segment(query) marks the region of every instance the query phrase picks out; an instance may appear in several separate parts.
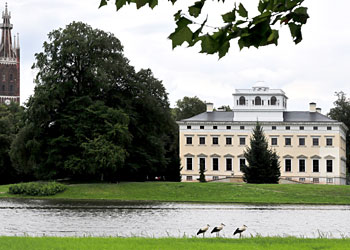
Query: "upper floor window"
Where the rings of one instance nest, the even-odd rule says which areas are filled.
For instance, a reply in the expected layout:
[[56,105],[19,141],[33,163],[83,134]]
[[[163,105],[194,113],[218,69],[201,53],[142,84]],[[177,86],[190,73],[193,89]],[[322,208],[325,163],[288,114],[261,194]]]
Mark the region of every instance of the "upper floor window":
[[270,102],[271,105],[276,105],[277,101],[276,97],[274,96],[272,96]]
[[300,126],[299,128],[300,130],[304,130],[304,126]]
[[244,130],[245,128],[245,126],[240,126],[240,130]]
[[319,138],[312,138],[313,146],[319,146]]
[[213,129],[217,129],[217,126],[213,126]]
[[305,146],[305,138],[304,137],[300,137],[299,140],[299,146]]
[[239,105],[245,105],[246,103],[245,97],[243,96],[242,95],[239,99]]
[[290,137],[286,137],[285,140],[285,146],[291,146],[291,138]]
[[14,75],[10,74],[9,79],[12,80],[13,80],[13,76]]
[[5,81],[6,78],[4,73],[2,76],[2,81]]
[[332,130],[332,127],[331,126],[327,126],[327,130]]
[[10,85],[10,92],[13,92],[13,85]]
[[186,143],[187,145],[191,145],[192,143],[192,137],[186,137]]
[[260,97],[258,96],[256,97],[255,98],[255,105],[262,105],[262,102]]
[[331,138],[326,138],[326,145],[328,146],[332,146],[333,144],[333,139]]
[[191,129],[191,126],[187,126],[187,129]]
[[5,85],[2,85],[2,91],[5,91]]
[[245,141],[245,137],[240,137],[239,140],[240,145],[245,145],[246,144]]
[[231,126],[226,126],[226,129],[229,130],[231,129]]
[[226,145],[232,145],[232,137],[226,137]]
[[214,145],[218,145],[218,137],[213,137],[212,140],[212,144]]
[[200,129],[204,129],[204,126],[200,126]]
[[314,126],[313,129],[314,130],[318,130],[318,126]]
[[272,138],[271,139],[271,145],[277,145],[278,143],[277,139],[278,138],[274,137]]
[[276,130],[276,126],[272,126],[272,130]]
[[286,126],[285,128],[286,130],[290,130],[290,126]]
[[205,143],[205,137],[199,137],[199,144],[204,145]]

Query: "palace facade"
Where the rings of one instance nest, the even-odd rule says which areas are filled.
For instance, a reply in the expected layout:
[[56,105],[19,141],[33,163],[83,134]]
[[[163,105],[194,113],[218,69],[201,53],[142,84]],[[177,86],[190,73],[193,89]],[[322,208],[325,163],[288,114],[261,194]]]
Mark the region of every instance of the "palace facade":
[[250,137],[258,120],[262,127],[270,147],[277,152],[280,161],[281,179],[305,183],[337,184],[346,185],[346,133],[348,128],[342,123],[331,119],[321,113],[321,109],[317,108],[315,103],[310,103],[309,111],[287,111],[287,97],[282,89],[271,89],[267,87],[254,87],[250,89],[237,89],[233,95],[234,103],[232,111],[218,110],[214,112],[212,103],[207,103],[207,111],[190,118],[178,121],[179,129],[180,154],[182,170],[182,181],[197,181],[199,177],[199,169],[202,164],[206,170],[206,180],[242,181],[241,166],[245,164],[244,151],[249,144]]

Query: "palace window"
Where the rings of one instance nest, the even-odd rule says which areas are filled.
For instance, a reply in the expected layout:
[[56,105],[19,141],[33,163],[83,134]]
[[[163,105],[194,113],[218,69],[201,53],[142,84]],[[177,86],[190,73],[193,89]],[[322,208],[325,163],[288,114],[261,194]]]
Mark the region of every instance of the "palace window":
[[313,129],[314,130],[318,130],[318,126],[314,126]]
[[299,178],[300,183],[301,182],[305,182],[305,178]]
[[290,126],[286,126],[285,128],[286,130],[290,130]]
[[192,181],[192,176],[186,176],[186,180],[188,181]]
[[245,139],[245,137],[240,137],[239,139],[240,145],[245,145],[246,144]]
[[204,126],[200,126],[200,129],[204,129]]
[[327,172],[333,172],[333,161],[331,160],[326,160],[326,164]]
[[212,140],[212,144],[214,145],[218,145],[218,137],[213,137]]
[[313,172],[319,172],[319,160],[318,159],[314,159],[313,162]]
[[12,80],[13,80],[13,76],[14,75],[10,74],[9,79]]
[[191,126],[189,125],[188,124],[187,129],[191,129]]
[[219,176],[214,176],[213,175],[212,180],[218,180],[219,178]]
[[319,183],[319,178],[313,178],[313,183]]
[[333,183],[333,178],[327,178],[327,183]]
[[203,158],[199,158],[199,170],[203,168],[205,170],[206,169],[205,158],[201,157]]
[[186,137],[186,144],[188,145],[192,145],[192,137],[188,137],[190,136]]
[[300,137],[299,140],[299,146],[305,146],[305,138],[304,137]]
[[193,159],[191,158],[186,158],[186,169],[189,170],[193,170],[192,165],[193,165],[192,162]]
[[226,126],[226,129],[229,130],[231,129],[231,126]]
[[272,126],[272,130],[276,130],[276,126]]
[[292,167],[291,163],[291,159],[285,159],[285,172],[291,172],[291,167]]
[[299,128],[300,130],[304,130],[304,126],[300,126]]
[[199,144],[201,145],[205,145],[205,137],[199,137]]
[[10,92],[13,92],[13,85],[10,85]]
[[326,145],[328,146],[332,146],[333,144],[333,139],[331,138],[326,138]]
[[232,171],[232,158],[226,158],[226,171]]
[[244,130],[245,128],[245,126],[240,126],[240,130]]
[[299,172],[305,172],[305,159],[299,159]]
[[2,85],[2,91],[5,91],[5,85]]
[[226,145],[232,145],[232,137],[226,137]]
[[243,96],[242,95],[239,99],[239,105],[245,105],[246,103],[245,97]]
[[217,129],[217,126],[213,126],[213,129]]
[[271,138],[271,145],[272,145],[276,146],[278,143],[278,141],[276,137],[272,137],[274,138]]
[[255,105],[262,105],[261,99],[258,95],[256,98],[255,96]]
[[275,96],[272,96],[271,99],[270,104],[272,105],[276,105],[277,100]]
[[240,165],[239,163],[240,169],[241,173],[245,165],[245,160],[246,159],[242,158],[240,159],[239,160]]
[[291,138],[290,137],[286,137],[285,140],[285,146],[291,146]]
[[214,158],[212,159],[213,167],[213,171],[218,171],[219,169],[219,159],[218,158]]
[[327,130],[332,130],[332,127],[331,126],[327,126]]
[[319,146],[319,138],[312,138],[313,144],[313,146]]

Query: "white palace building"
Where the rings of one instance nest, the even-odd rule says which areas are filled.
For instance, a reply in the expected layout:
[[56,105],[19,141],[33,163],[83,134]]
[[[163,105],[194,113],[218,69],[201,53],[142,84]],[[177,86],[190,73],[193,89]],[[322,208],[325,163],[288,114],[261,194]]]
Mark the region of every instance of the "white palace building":
[[346,132],[348,128],[342,123],[331,119],[321,113],[320,109],[316,107],[316,103],[310,103],[309,111],[287,111],[287,97],[282,89],[270,89],[266,87],[254,87],[250,89],[237,89],[233,95],[234,103],[232,111],[213,111],[213,103],[207,103],[207,111],[190,118],[178,121],[179,129],[180,154],[182,170],[182,181],[198,181],[200,165],[204,165],[206,170],[206,180],[242,181],[241,165],[246,163],[243,153],[248,145],[252,131],[258,121],[262,126],[266,137],[272,149],[276,151],[279,157],[281,169],[281,180],[309,183],[331,184],[346,185]]

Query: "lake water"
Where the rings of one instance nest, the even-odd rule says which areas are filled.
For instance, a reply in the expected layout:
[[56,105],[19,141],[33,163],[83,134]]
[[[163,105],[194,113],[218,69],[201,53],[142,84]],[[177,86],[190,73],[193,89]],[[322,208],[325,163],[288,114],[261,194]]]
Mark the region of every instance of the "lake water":
[[[219,235],[223,237],[233,237],[232,232],[238,227],[244,224],[248,226],[248,230],[243,235],[248,236],[252,235],[273,236],[290,236],[318,238],[319,236],[333,238],[350,237],[350,206],[325,206],[303,205],[257,205],[223,204],[173,203],[151,202],[81,201],[49,200],[0,199],[0,235],[13,236],[29,235],[34,236],[112,236],[171,237],[195,236],[199,228],[211,224],[210,230],[221,223],[226,225]],[[208,232],[205,237],[216,237]]]

